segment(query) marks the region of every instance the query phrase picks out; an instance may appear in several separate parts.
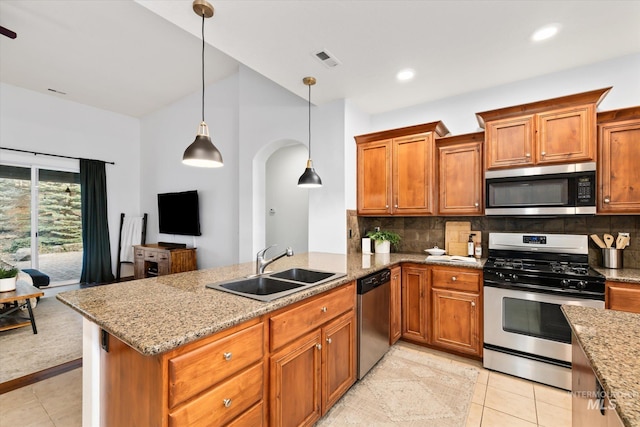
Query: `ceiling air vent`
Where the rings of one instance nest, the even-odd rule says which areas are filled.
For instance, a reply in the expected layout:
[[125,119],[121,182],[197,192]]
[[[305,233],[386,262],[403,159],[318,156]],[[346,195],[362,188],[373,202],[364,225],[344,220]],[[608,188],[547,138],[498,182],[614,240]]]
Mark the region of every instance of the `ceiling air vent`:
[[340,65],[340,61],[326,49],[325,49],[312,53],[316,58],[328,68],[332,68]]

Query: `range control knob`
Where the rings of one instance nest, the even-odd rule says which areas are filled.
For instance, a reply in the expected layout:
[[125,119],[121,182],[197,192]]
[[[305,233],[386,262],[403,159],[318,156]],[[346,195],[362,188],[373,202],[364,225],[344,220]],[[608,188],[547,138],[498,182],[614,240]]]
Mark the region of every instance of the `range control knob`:
[[586,289],[587,285],[587,282],[583,280],[579,280],[577,284],[578,289],[582,290]]
[[499,279],[504,279],[504,274],[501,272],[497,272],[496,275]]
[[517,274],[513,273],[511,274],[510,275],[510,276],[512,280],[513,281],[517,281],[518,279],[518,278]]
[[569,286],[570,282],[570,280],[568,279],[562,279],[561,281],[561,285],[563,288],[567,288]]

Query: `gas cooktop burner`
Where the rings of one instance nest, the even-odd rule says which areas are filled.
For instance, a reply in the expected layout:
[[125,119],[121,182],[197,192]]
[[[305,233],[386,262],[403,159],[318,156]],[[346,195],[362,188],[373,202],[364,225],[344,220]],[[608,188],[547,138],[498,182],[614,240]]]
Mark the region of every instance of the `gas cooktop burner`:
[[553,262],[549,265],[554,273],[568,274],[583,275],[587,275],[589,271],[588,265],[584,265],[580,264],[576,265],[565,263]]

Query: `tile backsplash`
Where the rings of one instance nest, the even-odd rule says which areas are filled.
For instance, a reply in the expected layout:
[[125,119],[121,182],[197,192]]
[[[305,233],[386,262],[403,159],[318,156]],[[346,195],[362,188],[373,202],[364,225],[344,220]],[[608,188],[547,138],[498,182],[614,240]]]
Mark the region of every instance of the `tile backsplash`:
[[[610,216],[584,216],[541,218],[489,217],[358,217],[356,211],[350,210],[347,213],[347,228],[350,232],[347,251],[351,253],[361,252],[361,237],[365,237],[366,233],[375,227],[396,232],[403,238],[396,251],[410,253],[424,253],[423,250],[437,245],[443,249],[445,244],[445,222],[450,221],[470,221],[472,230],[482,230],[483,257],[488,254],[488,235],[492,232],[519,232],[599,235],[602,239],[603,233],[609,233],[616,237],[619,232],[630,232],[630,245],[624,250],[623,261],[625,268],[640,268],[640,215]],[[591,265],[601,265],[601,251],[590,241],[589,250],[589,260]]]

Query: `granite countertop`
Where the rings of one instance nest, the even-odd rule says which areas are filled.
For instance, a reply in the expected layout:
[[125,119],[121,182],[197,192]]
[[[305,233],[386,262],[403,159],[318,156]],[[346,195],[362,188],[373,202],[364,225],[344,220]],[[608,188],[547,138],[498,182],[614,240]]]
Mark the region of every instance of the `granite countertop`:
[[640,426],[640,314],[618,311],[575,306],[563,305],[562,309],[573,331],[591,364],[596,375],[611,401],[615,403],[617,412],[625,426]]
[[482,269],[485,260],[474,263],[431,262],[426,260],[426,256],[419,254],[388,254],[364,255],[360,254],[344,255],[312,252],[283,258],[270,265],[269,270],[279,271],[297,267],[342,273],[347,276],[268,302],[263,302],[212,289],[206,288],[207,284],[244,277],[254,273],[254,262],[118,283],[59,293],[56,298],[102,328],[146,356],[160,354],[182,345],[326,291],[381,269],[403,262],[410,262]]
[[631,268],[613,269],[601,267],[593,267],[594,270],[602,274],[606,277],[606,280],[609,280],[623,282],[640,285],[640,269]]

